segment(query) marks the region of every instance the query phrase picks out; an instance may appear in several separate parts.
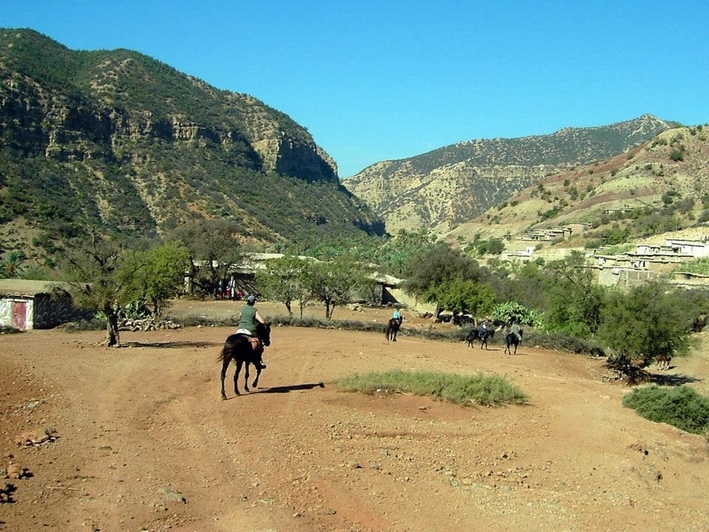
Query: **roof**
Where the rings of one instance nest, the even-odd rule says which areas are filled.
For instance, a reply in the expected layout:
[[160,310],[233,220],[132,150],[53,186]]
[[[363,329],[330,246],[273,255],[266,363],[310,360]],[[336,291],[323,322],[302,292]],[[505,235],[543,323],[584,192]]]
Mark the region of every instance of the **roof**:
[[21,297],[32,297],[38,294],[53,292],[57,288],[62,288],[62,284],[55,282],[34,280],[14,279],[0,279],[0,297],[4,296]]

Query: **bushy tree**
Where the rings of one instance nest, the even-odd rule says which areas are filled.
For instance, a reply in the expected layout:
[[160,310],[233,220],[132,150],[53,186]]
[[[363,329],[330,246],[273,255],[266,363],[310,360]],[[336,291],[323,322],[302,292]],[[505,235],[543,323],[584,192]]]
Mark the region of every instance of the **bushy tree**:
[[359,262],[351,260],[345,256],[341,256],[332,261],[313,263],[308,271],[308,282],[309,290],[312,299],[322,302],[325,306],[325,319],[331,319],[335,308],[350,302],[354,291],[367,284],[370,270]]
[[0,262],[0,278],[19,278],[23,276],[23,272],[25,268],[24,264],[26,259],[25,255],[20,251],[7,251]]
[[686,354],[689,350],[690,340],[687,316],[680,293],[669,291],[667,286],[660,282],[650,282],[632,288],[627,294],[616,292],[610,294],[607,304],[603,308],[602,323],[598,331],[598,341],[633,360],[640,360],[643,367],[648,366],[660,356],[669,357]]
[[169,243],[135,255],[134,260],[138,261],[133,269],[136,273],[135,282],[139,284],[142,298],[151,304],[154,316],[160,317],[169,300],[184,289],[184,281],[189,264],[190,251],[180,240]]
[[567,258],[549,263],[546,270],[552,282],[547,292],[547,307],[544,313],[544,324],[547,330],[567,334],[581,338],[588,338],[595,334],[601,322],[601,312],[604,304],[605,290],[594,281],[592,270],[587,267],[583,254],[575,251]]
[[123,243],[110,240],[91,231],[86,238],[73,240],[66,243],[62,251],[64,274],[70,283],[72,295],[79,306],[103,314],[107,320],[106,342],[108,346],[120,345],[120,336],[118,326],[119,313],[121,306],[141,297],[140,285],[136,281],[136,272],[142,266],[141,261],[135,259],[134,252]]
[[445,309],[459,313],[468,312],[475,316],[485,315],[492,310],[495,299],[495,293],[488,285],[470,280],[458,279],[453,279],[430,287],[423,295],[423,300],[430,303],[435,303],[439,309]]
[[511,323],[513,319],[521,325],[525,325],[535,327],[540,327],[541,323],[541,318],[538,312],[533,309],[529,309],[514,301],[497,304],[493,309],[491,314],[491,318],[496,321],[501,321],[507,323]]
[[210,294],[215,293],[220,281],[228,278],[230,270],[244,260],[239,237],[241,230],[234,222],[220,219],[216,220],[204,220],[181,227],[175,230],[170,239],[181,240],[190,251],[190,268],[188,273],[194,286],[203,293]]
[[421,296],[431,288],[456,279],[479,281],[481,277],[481,270],[477,262],[458,250],[451,248],[447,243],[437,243],[418,252],[411,257],[405,268],[406,288],[415,295]]

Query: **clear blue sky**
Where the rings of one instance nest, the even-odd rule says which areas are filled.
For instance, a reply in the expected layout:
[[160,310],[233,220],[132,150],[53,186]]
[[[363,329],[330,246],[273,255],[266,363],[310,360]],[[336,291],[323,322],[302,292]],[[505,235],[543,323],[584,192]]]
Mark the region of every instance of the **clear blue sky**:
[[426,0],[231,0],[0,0],[0,27],[34,29],[73,49],[87,50],[125,48],[141,52],[221,89],[249,94],[285,113],[310,131],[316,142],[337,161],[340,177],[347,177],[377,161],[409,157],[464,140],[548,134],[564,127],[591,127],[632,119],[646,113],[692,126],[709,122],[709,3],[705,0],[594,0]]

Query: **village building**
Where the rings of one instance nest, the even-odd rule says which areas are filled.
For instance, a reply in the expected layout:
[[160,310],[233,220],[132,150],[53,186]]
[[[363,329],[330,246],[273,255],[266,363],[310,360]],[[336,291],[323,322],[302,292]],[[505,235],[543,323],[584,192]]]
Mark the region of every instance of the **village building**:
[[76,316],[72,296],[58,284],[45,281],[40,281],[16,279],[0,279],[0,328],[9,328],[23,331],[31,329],[47,329],[72,320]]

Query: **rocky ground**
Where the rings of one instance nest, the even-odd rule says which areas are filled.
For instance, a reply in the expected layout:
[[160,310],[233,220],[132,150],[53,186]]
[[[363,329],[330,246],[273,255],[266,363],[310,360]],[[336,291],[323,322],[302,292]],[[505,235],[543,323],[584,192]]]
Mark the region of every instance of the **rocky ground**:
[[[122,333],[123,348],[99,347],[104,332],[70,333],[54,330],[0,336],[0,531],[279,531],[661,531],[709,531],[709,444],[706,438],[642,419],[620,403],[628,388],[618,382],[606,382],[603,361],[521,345],[517,356],[504,355],[498,344],[488,350],[404,336],[388,344],[382,334],[298,328],[275,328],[259,388],[235,398],[229,370],[227,402],[220,399],[218,353],[231,327],[194,328]],[[462,407],[411,395],[366,396],[338,391],[334,381],[344,375],[395,368],[505,375],[531,397],[528,405],[497,408]],[[704,334],[690,358],[674,360],[670,373],[709,396],[709,361]],[[174,315],[229,315],[239,311],[237,302],[181,302],[170,311]],[[334,317],[384,321],[389,311],[372,309],[361,312],[337,309]],[[408,315],[403,328],[432,324]],[[261,304],[262,314],[283,313],[282,308]]]

